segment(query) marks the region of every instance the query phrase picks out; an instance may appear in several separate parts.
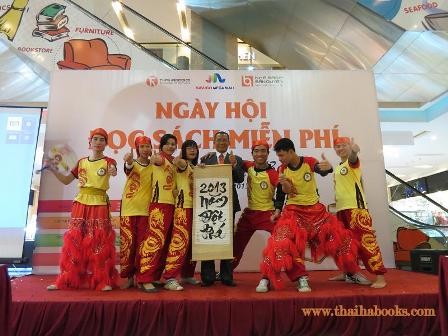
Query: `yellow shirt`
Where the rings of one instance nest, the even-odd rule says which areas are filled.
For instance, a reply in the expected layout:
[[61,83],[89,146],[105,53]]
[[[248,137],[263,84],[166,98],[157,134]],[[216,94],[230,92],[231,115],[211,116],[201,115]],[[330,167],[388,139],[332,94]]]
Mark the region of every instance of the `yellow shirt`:
[[135,160],[130,170],[124,169],[127,175],[127,179],[122,197],[121,208],[121,216],[148,216],[149,205],[151,198],[151,184],[152,164],[144,165]]
[[176,200],[176,207],[181,208],[193,208],[193,168],[189,163],[184,171],[177,171],[176,176],[176,184],[178,192]]
[[109,188],[109,180],[110,176],[108,173],[108,165],[116,165],[116,161],[111,158],[105,157],[92,161],[87,157],[79,160],[76,166],[72,169],[71,173],[79,180],[78,185],[80,189],[78,194],[74,200],[87,205],[108,205],[108,197],[106,192]]
[[159,166],[153,164],[152,173],[152,192],[151,203],[175,204],[173,192],[175,188],[175,179],[176,175],[175,170],[175,166],[167,159],[163,157],[163,163]]
[[248,208],[252,210],[259,210],[263,211],[274,210],[274,204],[273,200],[275,193],[275,189],[278,182],[278,172],[274,168],[270,167],[268,169],[261,171],[255,170],[254,162],[244,161],[243,166],[244,170],[248,173],[247,183]]
[[289,168],[291,167],[281,166],[278,173],[282,174],[283,173],[291,182],[293,186],[293,192],[287,195],[286,205],[313,205],[319,202],[319,196],[317,192],[317,186],[315,178],[314,168],[318,161],[311,157],[300,157],[300,164],[296,170]]
[[351,164],[347,160],[337,166],[334,175],[335,188],[336,208],[337,211],[348,209],[367,209],[364,192],[362,187],[361,176],[360,162],[358,158],[357,163]]

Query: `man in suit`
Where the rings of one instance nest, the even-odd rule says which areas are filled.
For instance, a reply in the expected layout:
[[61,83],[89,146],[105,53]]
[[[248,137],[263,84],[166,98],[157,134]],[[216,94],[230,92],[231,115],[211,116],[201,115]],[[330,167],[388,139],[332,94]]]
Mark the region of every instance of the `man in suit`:
[[[223,131],[220,131],[214,135],[214,147],[216,151],[204,156],[200,162],[206,165],[225,164],[232,164],[233,194],[233,213],[232,226],[233,228],[236,212],[241,210],[235,184],[244,182],[244,177],[243,162],[241,157],[234,155],[232,151],[228,152],[230,142],[229,141],[229,134]],[[201,261],[201,278],[203,286],[212,286],[216,279],[215,264],[214,260]],[[221,260],[220,265],[220,279],[223,284],[229,286],[235,286],[233,279],[232,260]]]

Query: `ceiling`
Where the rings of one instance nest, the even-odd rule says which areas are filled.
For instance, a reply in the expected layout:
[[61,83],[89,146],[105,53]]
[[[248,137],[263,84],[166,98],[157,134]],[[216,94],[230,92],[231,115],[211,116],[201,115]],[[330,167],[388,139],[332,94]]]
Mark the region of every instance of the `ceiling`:
[[[381,128],[383,135],[383,151],[386,168],[387,169],[402,179],[407,180],[412,180],[416,178],[430,175],[442,171],[448,170],[448,153],[447,149],[448,139],[448,134],[447,130],[448,122],[448,113],[445,113],[440,116],[428,122],[381,122]],[[410,144],[400,144],[399,137],[395,136],[397,141],[385,141],[384,133],[399,135],[401,132],[411,132]]]
[[204,18],[248,43],[289,69],[336,69],[340,70],[371,69],[375,74],[379,102],[400,104],[412,102],[421,105],[431,101],[448,90],[448,34],[444,32],[407,32],[364,7],[355,0],[222,0],[185,0],[186,4]]

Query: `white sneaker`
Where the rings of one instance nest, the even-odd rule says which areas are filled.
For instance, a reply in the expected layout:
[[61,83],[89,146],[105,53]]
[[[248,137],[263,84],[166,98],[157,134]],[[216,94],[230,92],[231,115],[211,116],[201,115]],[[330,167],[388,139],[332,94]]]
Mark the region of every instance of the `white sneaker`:
[[308,283],[308,277],[304,276],[303,276],[298,279],[297,288],[297,290],[300,292],[311,292],[311,289]]
[[269,291],[269,280],[264,278],[262,279],[261,279],[257,287],[256,288],[256,292],[259,293],[264,293]]
[[354,273],[356,274],[346,274],[345,282],[350,283],[358,284],[363,285],[371,285],[372,283],[370,280],[366,278],[363,274],[359,273]]
[[169,279],[164,286],[165,289],[173,291],[182,291],[184,288],[178,283],[176,279]]
[[182,278],[181,281],[183,283],[185,283],[193,285],[199,285],[201,282],[193,277],[189,277],[187,278]]
[[59,290],[59,289],[56,284],[52,284],[46,287],[48,288],[45,288],[49,291]]

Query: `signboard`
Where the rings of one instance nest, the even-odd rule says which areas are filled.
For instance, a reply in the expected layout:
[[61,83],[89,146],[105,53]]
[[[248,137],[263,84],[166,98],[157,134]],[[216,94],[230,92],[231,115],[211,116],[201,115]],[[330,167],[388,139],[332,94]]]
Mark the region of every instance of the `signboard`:
[[232,169],[230,164],[222,164],[195,168],[194,173],[193,225],[192,236],[192,260],[198,260],[233,259],[233,226]]

